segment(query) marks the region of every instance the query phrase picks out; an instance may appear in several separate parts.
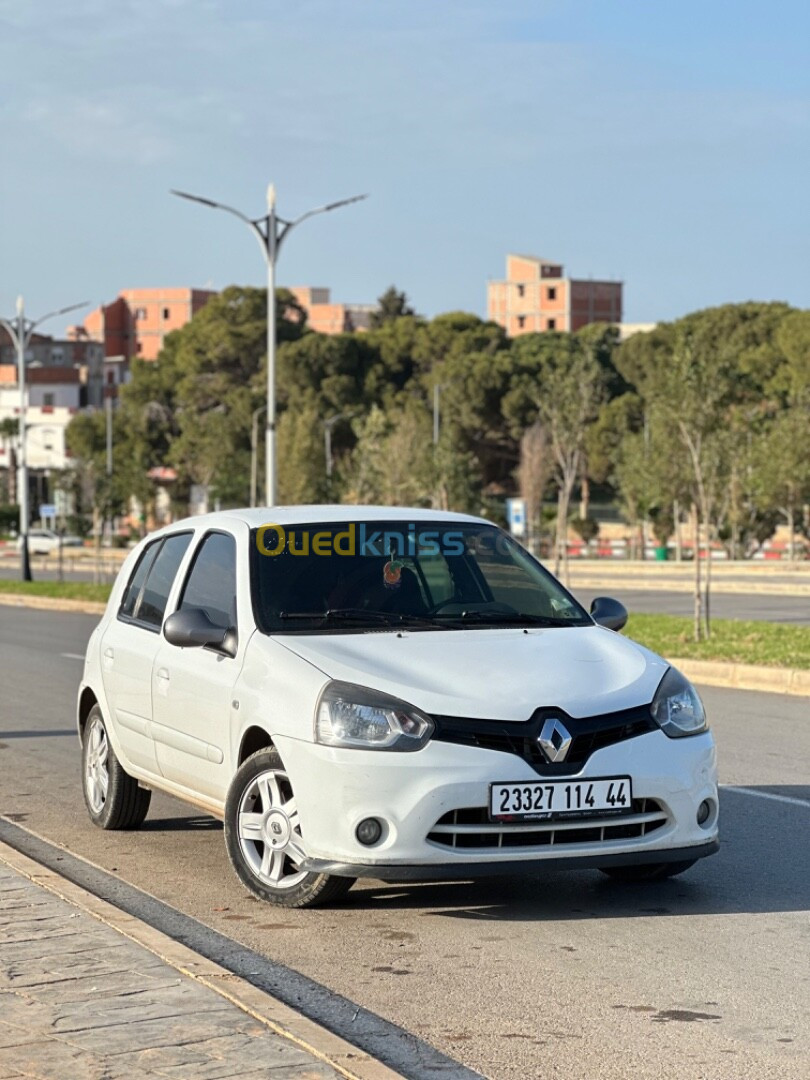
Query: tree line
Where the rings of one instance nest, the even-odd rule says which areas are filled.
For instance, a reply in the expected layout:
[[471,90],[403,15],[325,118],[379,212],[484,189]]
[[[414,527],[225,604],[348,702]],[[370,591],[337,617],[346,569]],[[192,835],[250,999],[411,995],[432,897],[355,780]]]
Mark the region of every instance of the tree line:
[[[459,311],[424,319],[409,309],[406,296],[392,288],[384,295],[370,331],[327,336],[308,330],[305,313],[286,290],[277,291],[279,495],[283,503],[341,502],[425,506],[470,511],[503,521],[505,496],[521,494],[527,501],[532,534],[547,541],[558,571],[566,558],[570,525],[587,539],[596,529],[588,510],[592,492],[617,503],[634,535],[649,521],[660,544],[666,544],[685,515],[705,545],[721,542],[733,558],[749,555],[784,522],[794,554],[794,534],[808,535],[807,504],[810,499],[810,314],[781,303],[743,303],[702,310],[619,343],[617,328],[597,323],[575,333],[537,332],[510,339],[499,325]],[[149,513],[157,489],[149,471],[168,465],[177,474],[169,489],[177,514],[185,514],[193,484],[208,492],[212,504],[247,505],[250,495],[252,429],[263,431],[266,367],[264,290],[233,286],[212,299],[185,327],[168,335],[157,362],[134,360],[114,414],[115,470],[106,478],[104,413],[81,413],[70,423],[68,444],[73,456],[72,488],[81,508],[105,514],[123,509],[134,495]],[[263,446],[257,454],[258,490],[263,491]]]

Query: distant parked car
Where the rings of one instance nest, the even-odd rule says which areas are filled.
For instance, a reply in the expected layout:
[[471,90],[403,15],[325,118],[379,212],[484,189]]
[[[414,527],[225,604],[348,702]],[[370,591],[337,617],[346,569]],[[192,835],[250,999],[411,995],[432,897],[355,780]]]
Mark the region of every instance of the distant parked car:
[[[30,529],[28,535],[28,544],[29,554],[36,555],[48,554],[58,550],[59,544],[59,535],[54,531],[46,529]],[[62,538],[62,547],[81,547],[83,542],[79,537],[65,534]],[[18,550],[22,549],[22,539],[18,538],[16,544]]]

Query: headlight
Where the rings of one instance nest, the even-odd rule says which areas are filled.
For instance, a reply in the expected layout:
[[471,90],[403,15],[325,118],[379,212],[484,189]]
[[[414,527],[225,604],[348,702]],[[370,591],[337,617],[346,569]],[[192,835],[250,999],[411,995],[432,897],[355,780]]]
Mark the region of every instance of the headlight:
[[690,682],[676,668],[669,668],[659,685],[650,708],[653,718],[667,735],[674,738],[692,735],[707,730],[706,716],[700,697]]
[[315,740],[323,744],[342,747],[402,751],[417,751],[427,742],[434,730],[434,725],[430,717],[405,702],[374,690],[348,683],[336,681],[329,683],[321,695],[316,711],[315,726]]

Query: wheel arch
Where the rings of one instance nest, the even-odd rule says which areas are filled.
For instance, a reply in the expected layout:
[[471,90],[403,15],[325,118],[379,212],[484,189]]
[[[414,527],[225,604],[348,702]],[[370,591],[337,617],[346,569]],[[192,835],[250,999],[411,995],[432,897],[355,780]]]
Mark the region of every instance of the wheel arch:
[[82,690],[79,698],[78,709],[78,725],[80,741],[83,742],[84,731],[89,714],[93,707],[99,703],[97,696],[91,687],[87,686]]
[[245,730],[241,737],[236,764],[237,769],[250,756],[259,750],[266,749],[273,749],[275,745],[272,737],[266,729],[258,725],[254,724]]

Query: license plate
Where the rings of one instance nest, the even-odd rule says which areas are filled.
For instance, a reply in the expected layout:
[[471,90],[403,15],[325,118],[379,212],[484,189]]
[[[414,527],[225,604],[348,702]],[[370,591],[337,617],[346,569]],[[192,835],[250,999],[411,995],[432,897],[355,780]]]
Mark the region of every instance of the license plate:
[[580,817],[626,812],[632,808],[632,788],[630,776],[573,780],[514,783],[497,783],[490,785],[490,817],[495,820],[525,820],[575,816]]

